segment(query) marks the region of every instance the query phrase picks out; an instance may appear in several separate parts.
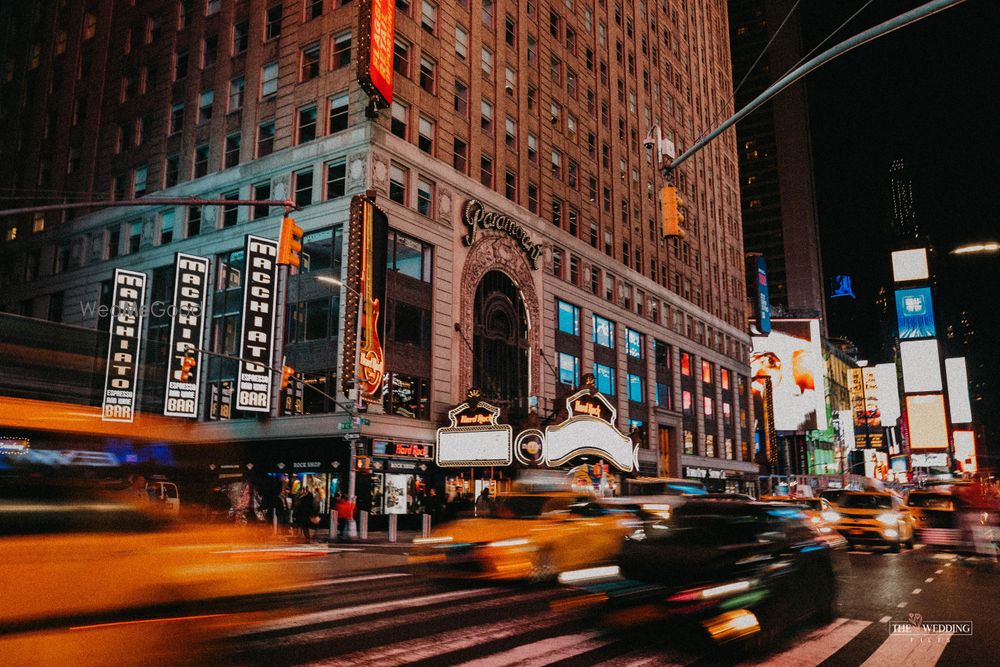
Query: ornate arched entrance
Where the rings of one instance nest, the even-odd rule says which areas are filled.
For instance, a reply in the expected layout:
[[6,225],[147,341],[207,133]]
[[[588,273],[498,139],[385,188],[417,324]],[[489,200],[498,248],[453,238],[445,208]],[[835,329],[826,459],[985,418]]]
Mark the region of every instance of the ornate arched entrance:
[[526,403],[529,392],[529,353],[528,322],[523,300],[518,289],[507,275],[501,271],[491,270],[483,276],[476,289],[473,311],[473,385],[480,388],[485,395],[508,404],[514,413],[526,412]]

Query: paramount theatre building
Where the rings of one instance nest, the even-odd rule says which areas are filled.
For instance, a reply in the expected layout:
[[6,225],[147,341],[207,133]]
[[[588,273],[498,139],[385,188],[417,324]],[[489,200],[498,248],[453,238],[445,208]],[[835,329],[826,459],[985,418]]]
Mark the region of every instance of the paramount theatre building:
[[[283,479],[311,486],[325,499],[355,483],[360,506],[376,515],[416,513],[430,487],[441,493],[502,485],[530,466],[586,471],[594,485],[612,493],[624,474],[699,478],[715,490],[753,490],[756,474],[735,134],[728,131],[672,175],[687,202],[684,238],[662,236],[659,207],[660,165],[667,152],[690,145],[729,94],[731,76],[725,3],[641,3],[567,2],[373,3],[393,16],[390,88],[371,77],[371,24],[366,3],[234,2],[67,2],[71,12],[42,3],[4,10],[41,14],[24,35],[7,35],[3,55],[13,72],[3,85],[6,113],[25,104],[32,86],[58,85],[65,105],[46,100],[4,131],[0,171],[32,203],[32,185],[44,176],[46,191],[94,189],[113,199],[146,198],[148,206],[28,214],[5,219],[0,304],[7,313],[105,331],[113,328],[116,273],[146,276],[139,359],[134,369],[134,409],[197,424],[193,458],[221,478]],[[303,229],[300,267],[274,269],[273,322],[265,340],[273,368],[295,369],[287,390],[279,390],[275,371],[242,367],[249,352],[248,300],[261,246],[276,251],[284,211],[279,206],[226,204],[226,200],[292,200],[294,223]],[[186,329],[203,350],[185,387],[176,384],[183,363],[175,324],[178,298],[179,263],[205,279],[203,323]],[[162,197],[221,199],[216,206],[156,203]],[[245,400],[240,388],[271,383],[270,397]],[[664,141],[662,152],[642,140],[657,122]],[[42,153],[24,153],[16,176],[10,165],[36,139]],[[369,108],[379,95],[392,101],[373,116]]]

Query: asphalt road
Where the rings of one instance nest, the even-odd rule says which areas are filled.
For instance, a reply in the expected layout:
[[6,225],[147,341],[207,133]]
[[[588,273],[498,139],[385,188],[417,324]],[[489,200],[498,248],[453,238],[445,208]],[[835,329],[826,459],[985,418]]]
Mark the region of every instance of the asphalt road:
[[[285,547],[290,557],[298,557],[315,578],[312,584],[275,597],[245,600],[236,605],[200,605],[182,610],[195,620],[168,624],[179,639],[169,663],[232,665],[506,665],[799,665],[852,666],[997,665],[1000,647],[1000,566],[989,561],[918,549],[897,554],[877,550],[849,552],[850,567],[841,587],[840,617],[832,623],[804,625],[775,645],[769,654],[748,660],[736,654],[702,647],[676,628],[660,627],[610,631],[588,622],[585,609],[572,605],[578,594],[558,586],[520,586],[430,579],[406,567],[404,544],[363,547]],[[908,623],[911,614],[920,614],[925,629],[928,623],[973,622],[973,635],[892,633],[892,622]],[[150,625],[126,626],[149,634],[159,631],[155,619]],[[156,656],[135,656],[143,664],[160,664]],[[212,635],[205,645],[194,640],[201,635]],[[185,625],[202,632],[185,633]]]

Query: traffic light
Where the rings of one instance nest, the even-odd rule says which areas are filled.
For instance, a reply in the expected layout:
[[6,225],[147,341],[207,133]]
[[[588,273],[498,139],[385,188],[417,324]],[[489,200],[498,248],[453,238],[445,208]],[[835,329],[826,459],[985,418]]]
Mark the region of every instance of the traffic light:
[[300,257],[302,246],[302,242],[303,232],[302,228],[296,225],[294,219],[288,217],[283,218],[279,241],[278,264],[282,264],[297,267],[300,265]]
[[685,236],[685,232],[681,225],[684,221],[684,216],[683,211],[685,206],[685,202],[679,195],[676,187],[670,186],[662,187],[660,194],[661,200],[663,235],[667,237],[675,237],[682,238]]
[[194,357],[186,355],[182,360],[181,364],[179,380],[182,382],[188,382],[192,371],[196,365],[197,361]]
[[290,378],[294,375],[295,371],[292,367],[286,365],[282,367],[282,374],[280,388],[282,391],[287,390]]

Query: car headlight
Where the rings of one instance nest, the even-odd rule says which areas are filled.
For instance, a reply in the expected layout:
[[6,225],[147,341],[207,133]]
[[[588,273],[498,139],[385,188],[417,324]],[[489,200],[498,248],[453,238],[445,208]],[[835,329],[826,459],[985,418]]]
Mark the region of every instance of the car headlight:
[[442,536],[438,537],[420,537],[413,540],[413,544],[422,544],[422,545],[446,543],[454,541],[454,538],[450,536]]
[[832,523],[839,521],[842,517],[838,512],[832,510],[828,510],[821,513],[821,517],[827,522]]
[[522,546],[529,544],[529,540],[524,538],[515,538],[511,539],[508,539],[490,542],[485,545],[487,547],[497,547],[501,548],[505,547]]
[[877,521],[887,526],[894,526],[900,521],[901,517],[899,514],[892,512],[888,512],[878,515],[876,518]]

